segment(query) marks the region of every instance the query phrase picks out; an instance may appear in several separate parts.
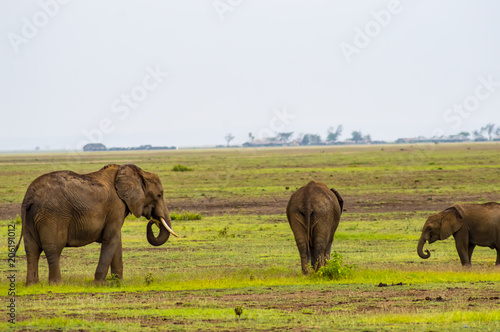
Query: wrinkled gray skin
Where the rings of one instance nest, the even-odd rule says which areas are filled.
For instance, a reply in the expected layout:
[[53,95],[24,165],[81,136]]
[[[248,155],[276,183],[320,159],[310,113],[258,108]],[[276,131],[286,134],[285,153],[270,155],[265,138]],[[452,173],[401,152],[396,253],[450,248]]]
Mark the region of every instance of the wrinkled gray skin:
[[456,248],[462,265],[465,266],[471,265],[471,257],[475,246],[481,246],[488,247],[497,251],[496,265],[500,265],[500,204],[493,202],[482,204],[456,204],[436,214],[430,216],[424,225],[417,249],[417,253],[421,258],[426,259],[430,257],[429,249],[424,255],[423,248],[425,242],[433,243],[438,240],[444,240],[453,235],[455,239]]
[[30,285],[39,282],[38,265],[40,254],[44,250],[49,266],[49,283],[61,283],[61,275],[59,262],[61,253],[64,247],[79,247],[95,242],[102,243],[101,250],[94,281],[98,283],[103,283],[111,265],[111,273],[122,279],[123,273],[121,228],[127,215],[131,213],[138,217],[142,216],[150,220],[147,226],[147,238],[150,244],[157,246],[166,243],[170,234],[161,223],[159,236],[155,237],[152,230],[153,219],[159,221],[162,217],[171,228],[169,212],[163,198],[163,188],[159,178],[156,174],[146,172],[134,165],[109,165],[96,172],[81,175],[70,171],[59,171],[46,174],[34,180],[28,188],[22,204],[22,234],[24,241],[27,260],[27,271],[26,284]]
[[323,183],[311,181],[307,185],[300,188],[291,195],[286,211],[288,220],[293,232],[299,252],[301,260],[302,274],[309,274],[309,261],[315,271],[326,264],[326,260],[330,259],[331,248],[333,241],[335,232],[338,226],[343,208],[343,200],[338,192],[334,188],[330,189]]

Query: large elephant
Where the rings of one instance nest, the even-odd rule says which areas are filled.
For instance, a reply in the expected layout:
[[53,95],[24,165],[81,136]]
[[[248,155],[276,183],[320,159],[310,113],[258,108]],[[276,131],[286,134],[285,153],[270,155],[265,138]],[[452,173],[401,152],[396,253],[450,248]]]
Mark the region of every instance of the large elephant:
[[[23,235],[27,260],[27,271],[26,284],[30,285],[39,282],[38,265],[40,254],[44,250],[49,266],[49,283],[61,283],[60,256],[64,247],[79,247],[95,242],[102,243],[99,261],[96,269],[94,282],[103,283],[111,265],[111,273],[122,279],[123,273],[121,228],[127,215],[131,213],[137,217],[143,216],[149,220],[147,227],[147,238],[150,244],[156,246],[164,244],[168,239],[170,234],[177,236],[171,229],[171,220],[163,196],[163,188],[159,177],[155,174],[147,172],[132,164],[120,165],[111,164],[104,167],[99,171],[87,174],[79,174],[69,171],[58,171],[43,175],[34,180],[28,188],[22,203],[22,232],[16,251]],[[153,222],[161,229],[157,237],[153,234],[152,227]]]
[[300,188],[292,194],[288,203],[286,211],[288,220],[294,235],[301,259],[301,265],[303,274],[309,274],[309,261],[315,270],[325,265],[326,260],[330,259],[331,247],[333,242],[334,234],[338,226],[343,209],[343,200],[339,193],[334,189],[330,189],[323,183],[311,181],[306,185]]
[[430,257],[429,249],[424,255],[423,248],[425,242],[433,243],[438,240],[444,240],[453,235],[455,239],[456,248],[462,265],[471,265],[471,257],[475,246],[482,246],[497,250],[497,254],[496,265],[500,265],[500,204],[492,202],[481,204],[456,204],[436,214],[430,216],[424,224],[422,232],[417,249],[417,253],[421,258],[426,259]]

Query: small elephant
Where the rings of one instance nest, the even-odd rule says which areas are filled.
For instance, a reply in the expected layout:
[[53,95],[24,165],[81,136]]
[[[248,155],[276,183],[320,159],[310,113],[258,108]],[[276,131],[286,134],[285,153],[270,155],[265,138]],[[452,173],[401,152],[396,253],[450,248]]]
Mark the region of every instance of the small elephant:
[[[23,236],[27,260],[27,271],[26,284],[31,285],[39,282],[38,265],[40,254],[44,250],[49,266],[49,283],[61,283],[60,256],[64,247],[79,247],[95,242],[102,243],[99,261],[96,269],[94,282],[103,283],[110,267],[111,273],[122,279],[123,273],[121,228],[127,215],[131,213],[137,217],[143,216],[149,220],[147,227],[147,238],[150,244],[156,246],[164,244],[168,239],[170,234],[177,236],[172,230],[169,212],[163,198],[163,187],[157,174],[146,172],[131,163],[124,165],[107,165],[99,171],[87,174],[79,174],[69,171],[58,171],[43,175],[34,180],[28,188],[22,203],[22,233],[16,251]],[[152,230],[153,222],[160,228],[159,236],[155,237]]]
[[326,265],[326,261],[330,259],[331,248],[333,241],[335,232],[338,226],[343,209],[343,200],[339,193],[334,189],[330,189],[323,183],[311,181],[306,185],[300,188],[295,192],[291,196],[286,209],[287,217],[295,238],[296,244],[300,253],[302,273],[307,275],[309,272],[309,260],[314,270]]
[[444,240],[453,235],[455,239],[456,248],[462,265],[464,266],[471,265],[471,256],[476,245],[487,247],[497,250],[497,254],[496,265],[500,265],[500,203],[492,202],[481,204],[456,204],[436,214],[430,216],[424,224],[422,232],[417,249],[417,253],[421,258],[426,259],[430,257],[429,249],[424,255],[423,247],[427,240],[430,244],[438,240]]

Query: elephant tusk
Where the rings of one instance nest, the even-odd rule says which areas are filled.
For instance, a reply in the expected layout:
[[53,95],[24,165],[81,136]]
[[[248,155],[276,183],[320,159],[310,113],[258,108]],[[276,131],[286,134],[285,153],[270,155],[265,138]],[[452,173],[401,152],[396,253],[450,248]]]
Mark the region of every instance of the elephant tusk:
[[161,221],[162,223],[169,232],[176,237],[178,237],[178,236],[167,224],[163,218],[161,218]]

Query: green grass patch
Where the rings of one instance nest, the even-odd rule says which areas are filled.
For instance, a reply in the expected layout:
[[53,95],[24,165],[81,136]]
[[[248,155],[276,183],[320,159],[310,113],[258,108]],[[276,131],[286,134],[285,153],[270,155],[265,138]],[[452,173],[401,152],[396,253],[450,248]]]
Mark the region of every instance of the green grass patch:
[[[173,212],[171,219],[179,238],[172,237],[162,247],[152,247],[146,242],[145,219],[128,216],[122,228],[124,281],[109,276],[105,285],[94,285],[93,279],[101,248],[97,243],[79,248],[64,248],[61,259],[63,285],[47,285],[48,267],[44,253],[40,260],[40,284],[26,288],[26,255],[22,244],[16,260],[16,325],[1,321],[0,330],[139,330],[143,331],[172,330],[353,330],[493,330],[500,329],[500,273],[495,265],[496,253],[488,248],[476,247],[470,268],[461,267],[453,238],[424,246],[432,252],[428,260],[419,259],[416,250],[421,229],[428,215],[435,211],[413,211],[373,212],[378,203],[449,198],[466,201],[474,194],[480,202],[498,193],[497,181],[500,168],[499,143],[486,144],[295,148],[285,149],[237,149],[69,154],[0,155],[0,203],[20,203],[29,184],[39,175],[52,171],[69,169],[82,173],[93,172],[110,163],[134,163],[147,171],[156,172],[164,183],[166,199],[223,199],[227,202],[285,199],[297,188],[314,179],[336,187],[348,200],[333,242],[334,257],[316,277],[302,276],[298,250],[284,212],[277,215],[258,215],[247,210],[245,215],[231,213],[215,216],[202,216],[193,212]],[[0,252],[8,253],[7,224],[16,223],[16,243],[20,236],[19,218],[0,222]],[[372,204],[371,211],[352,213],[349,205],[354,202],[360,206],[365,202]],[[171,165],[196,165],[196,172],[172,171]],[[5,277],[0,283],[0,288],[8,290],[11,284]],[[239,305],[243,311],[239,318],[233,310]],[[10,299],[5,291],[2,300],[6,304]]]
[[173,220],[200,220],[202,219],[202,215],[200,213],[196,213],[185,211],[184,212],[176,213],[177,212],[170,213],[170,218]]
[[172,171],[177,172],[181,172],[192,171],[193,169],[183,165],[179,164],[175,165],[172,169]]

